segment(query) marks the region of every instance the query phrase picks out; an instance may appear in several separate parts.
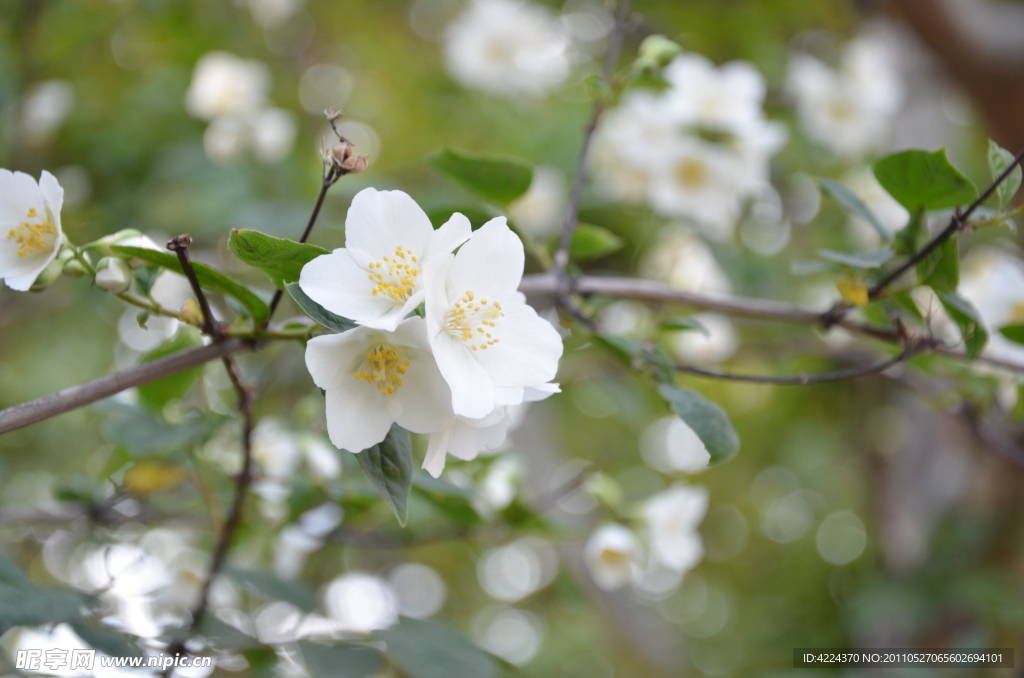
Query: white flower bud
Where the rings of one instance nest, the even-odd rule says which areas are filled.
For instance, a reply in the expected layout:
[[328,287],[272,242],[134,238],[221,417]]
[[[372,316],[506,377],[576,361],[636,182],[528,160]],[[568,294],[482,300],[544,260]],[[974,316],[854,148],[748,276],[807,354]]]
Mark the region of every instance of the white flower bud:
[[103,290],[116,294],[125,293],[129,288],[133,278],[131,268],[123,260],[109,257],[105,257],[98,262],[96,269],[95,284]]

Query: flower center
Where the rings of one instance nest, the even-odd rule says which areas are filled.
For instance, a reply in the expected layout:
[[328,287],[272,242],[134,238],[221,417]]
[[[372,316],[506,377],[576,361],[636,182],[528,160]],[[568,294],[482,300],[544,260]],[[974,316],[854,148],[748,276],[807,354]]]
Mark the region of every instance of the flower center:
[[[19,245],[17,255],[23,258],[34,252],[52,248],[57,236],[56,227],[48,221],[40,221],[36,224],[25,221],[20,223],[17,227],[10,230],[7,235],[7,240],[13,240]],[[37,209],[33,207],[27,211],[27,219],[39,219]]]
[[395,251],[394,257],[384,256],[381,261],[371,262],[368,267],[370,271],[368,279],[376,284],[371,292],[373,296],[389,296],[392,300],[404,302],[417,290],[417,278],[420,274],[418,259],[411,250],[398,246]]
[[1016,303],[1011,307],[1010,314],[1010,324],[1024,324],[1024,303]]
[[708,182],[709,174],[706,164],[696,159],[689,158],[678,163],[675,169],[675,176],[676,180],[681,186],[689,188],[699,188]]
[[373,384],[386,396],[395,393],[397,388],[401,386],[403,382],[400,376],[405,374],[410,363],[409,359],[403,359],[396,349],[389,344],[383,343],[373,346],[365,355],[366,359],[360,370],[353,375],[357,379],[361,379]]
[[447,313],[445,319],[445,327],[450,335],[461,339],[465,342],[470,343],[470,348],[475,351],[485,349],[499,342],[498,338],[493,337],[492,331],[497,327],[496,321],[505,315],[501,306],[498,302],[490,302],[486,299],[477,301],[473,292],[468,291],[453,306]]
[[621,567],[627,564],[629,560],[627,554],[619,550],[611,548],[603,548],[599,555],[599,560],[606,565],[613,568]]
[[837,99],[829,103],[827,111],[829,116],[836,122],[843,123],[850,121],[855,117],[855,112],[853,106],[849,101],[842,99]]

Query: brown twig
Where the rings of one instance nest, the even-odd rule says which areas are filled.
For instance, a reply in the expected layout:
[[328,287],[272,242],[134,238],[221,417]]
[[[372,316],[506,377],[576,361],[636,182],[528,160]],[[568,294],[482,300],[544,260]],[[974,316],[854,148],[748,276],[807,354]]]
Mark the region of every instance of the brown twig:
[[946,227],[919,251],[910,257],[901,265],[869,289],[869,298],[876,299],[884,292],[887,287],[934,251],[946,241],[966,226],[971,215],[992,195],[1024,158],[1024,149],[1022,149],[1013,160],[965,210],[956,212]]
[[[242,467],[235,479],[235,492],[230,511],[217,540],[209,569],[200,592],[199,600],[193,612],[188,632],[189,637],[200,628],[208,607],[211,587],[222,571],[232,541],[241,523],[245,502],[252,479],[252,434],[254,423],[251,405],[252,393],[242,382],[235,362],[230,355],[220,356],[238,397],[238,408],[243,418],[242,441]],[[208,302],[196,276],[188,256],[188,248],[191,244],[191,238],[187,234],[170,239],[166,247],[176,253],[185,275],[192,287],[202,311],[202,329],[217,343],[223,343],[224,337],[218,330]],[[186,637],[169,648],[168,654],[187,652]],[[173,675],[175,667],[168,667],[162,675],[167,678]]]
[[906,349],[898,355],[885,361],[868,366],[848,368],[829,372],[808,374],[804,373],[793,375],[760,375],[742,374],[712,370],[691,365],[676,364],[672,367],[677,371],[689,374],[722,380],[762,384],[781,385],[809,385],[827,383],[862,377],[883,372],[888,369],[904,362],[917,352]]
[[[601,96],[594,101],[589,119],[584,130],[582,145],[578,158],[563,226],[558,245],[553,258],[553,270],[561,285],[559,293],[561,306],[570,284],[568,274],[569,250],[578,220],[578,216],[586,174],[586,169],[594,135],[601,117],[609,102]],[[605,83],[611,82],[626,28],[627,20],[631,6],[631,0],[619,0],[615,20],[604,62],[602,77]]]

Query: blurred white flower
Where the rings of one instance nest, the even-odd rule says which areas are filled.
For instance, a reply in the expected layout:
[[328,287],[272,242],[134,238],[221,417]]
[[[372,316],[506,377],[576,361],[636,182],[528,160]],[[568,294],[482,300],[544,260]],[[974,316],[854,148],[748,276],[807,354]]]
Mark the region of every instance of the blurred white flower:
[[651,497],[647,502],[644,509],[651,555],[660,565],[678,572],[685,572],[696,566],[703,557],[703,544],[697,529],[707,510],[708,494],[706,488],[677,484],[667,490]]
[[305,565],[308,556],[323,546],[323,540],[307,533],[297,525],[287,525],[280,531],[274,550],[274,574],[282,580],[294,580],[300,576]]
[[684,362],[690,362],[698,365],[722,362],[732,357],[739,348],[738,336],[731,322],[723,316],[711,313],[696,314],[693,319],[699,322],[708,330],[707,334],[699,330],[690,330],[674,332],[666,336],[666,342],[669,353],[675,358]]
[[393,590],[387,582],[376,576],[359,572],[351,572],[337,578],[327,585],[323,595],[324,606],[329,616],[337,622],[339,628],[344,631],[359,633],[366,633],[387,628],[398,622],[398,602]]
[[732,285],[724,271],[718,263],[710,249],[700,238],[677,228],[669,228],[664,231],[643,262],[641,268],[645,275],[665,282],[679,289],[715,295],[726,295],[731,293]]
[[292,432],[279,420],[267,417],[260,421],[252,432],[252,451],[253,457],[265,476],[278,480],[289,480],[301,461],[301,449],[298,436]]
[[240,4],[246,5],[252,14],[255,21],[265,28],[272,28],[285,22],[301,9],[306,0],[238,0]]
[[612,303],[602,309],[599,318],[602,327],[605,332],[637,339],[648,339],[655,328],[655,321],[653,313],[645,304],[635,301],[621,300]]
[[186,94],[186,108],[191,115],[209,121],[223,117],[245,117],[263,107],[266,101],[270,82],[269,70],[259,61],[242,59],[233,54],[222,51],[213,51],[201,57],[194,68],[192,80]]
[[477,487],[477,494],[473,502],[473,506],[484,518],[488,518],[509,506],[515,498],[517,485],[522,475],[522,465],[516,456],[503,456],[490,466],[483,480]]
[[251,119],[250,125],[252,142],[254,154],[260,161],[270,163],[277,162],[285,158],[293,148],[297,132],[297,128],[294,116],[290,112],[277,108],[269,108],[261,111]]
[[75,94],[71,84],[63,80],[49,80],[35,85],[26,96],[21,113],[21,130],[29,144],[37,145],[47,142],[60,127],[74,108]]
[[561,227],[566,203],[566,184],[564,176],[556,167],[539,166],[534,169],[532,180],[528,191],[508,206],[508,217],[519,232],[530,238],[545,238],[558,232]]
[[63,190],[53,175],[43,169],[38,183],[28,174],[0,169],[0,276],[9,288],[18,291],[27,291],[39,276],[56,257],[63,243],[60,214],[63,202]]
[[595,530],[585,544],[583,551],[583,559],[597,586],[603,590],[610,591],[620,589],[629,582],[632,576],[633,564],[640,561],[641,555],[639,544],[634,534],[622,525],[613,523],[603,525]]
[[1024,360],[1024,346],[1014,342],[1001,335],[998,331],[1002,326],[1024,324],[1024,261],[1018,256],[993,249],[984,248],[972,251],[964,260],[959,292],[976,307],[991,336],[985,350],[988,354],[1014,360]]
[[236,117],[218,117],[211,121],[204,133],[203,142],[204,150],[209,158],[216,163],[225,164],[235,160],[243,155],[246,149],[248,141],[247,137],[248,129],[244,120]]
[[668,473],[674,472],[693,473],[705,470],[710,462],[710,456],[704,444],[692,429],[679,416],[667,416],[652,422],[645,430],[641,439],[641,450],[644,460],[656,470]]
[[441,609],[447,597],[447,588],[442,578],[433,568],[417,563],[407,563],[398,566],[390,572],[388,579],[396,595],[400,613],[404,616],[419,619],[431,617]]
[[550,584],[558,572],[558,554],[552,545],[543,539],[526,537],[504,546],[490,549],[482,555],[477,564],[477,575],[483,589],[493,598],[508,602],[513,602],[521,599]]
[[893,63],[893,56],[879,37],[866,35],[854,40],[847,46],[838,69],[834,70],[808,54],[795,54],[790,57],[787,89],[795,101],[800,120],[808,136],[842,158],[856,158],[884,143],[889,123],[901,104],[903,93],[902,83]]
[[717,67],[705,57],[694,53],[686,53],[678,56],[664,70],[663,76],[671,85],[672,96],[668,99],[672,118],[677,124],[698,126],[710,130],[731,133],[736,133],[762,121],[763,116],[762,107],[766,89],[765,79],[750,62],[736,61]]
[[469,7],[447,28],[445,35],[445,59],[450,74],[464,86],[510,97],[538,97],[558,86],[568,77],[571,65],[570,36],[564,23],[544,7],[524,0],[471,0]]

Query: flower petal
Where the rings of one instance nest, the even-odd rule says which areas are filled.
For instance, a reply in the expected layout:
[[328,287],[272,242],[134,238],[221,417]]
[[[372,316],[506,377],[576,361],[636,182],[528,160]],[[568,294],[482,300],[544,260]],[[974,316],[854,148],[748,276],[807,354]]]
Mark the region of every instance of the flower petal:
[[40,177],[39,184],[39,189],[46,207],[57,230],[58,245],[62,234],[60,215],[63,203],[64,191],[54,176],[46,170],[43,170]]
[[433,233],[423,257],[423,261],[438,255],[451,253],[456,248],[466,242],[472,236],[472,227],[469,219],[460,213],[454,213],[450,219]]
[[388,396],[372,393],[366,388],[359,388],[360,384],[353,379],[353,387],[332,389],[326,391],[326,415],[329,438],[336,447],[355,453],[362,451],[384,440],[394,421],[381,401]]
[[431,345],[440,372],[452,391],[452,404],[455,414],[473,418],[484,417],[494,410],[494,394],[491,380],[487,373],[473,357],[465,343],[442,332],[431,338]]
[[457,254],[450,275],[449,289],[458,296],[467,291],[471,291],[480,298],[503,301],[514,295],[523,276],[525,257],[522,241],[508,228],[505,217],[498,217],[487,222],[464,244]]
[[396,419],[397,423],[410,431],[417,433],[434,433],[443,429],[453,416],[451,392],[440,372],[432,354],[425,349],[408,353],[410,364],[402,378],[403,383],[394,394],[402,404],[401,414]]
[[307,368],[315,384],[320,388],[327,390],[342,388],[356,382],[354,375],[359,364],[364,360],[369,340],[368,336],[369,330],[356,328],[344,333],[317,336],[309,340],[306,347],[305,360]]
[[428,444],[427,450],[422,467],[434,478],[438,478],[445,467],[446,457],[446,448],[451,432],[451,428],[447,428],[442,431],[431,435]]
[[301,271],[299,283],[301,289],[312,299],[329,311],[370,327],[392,331],[407,313],[422,299],[422,293],[415,294],[406,302],[399,304],[388,297],[371,295],[374,283],[368,279],[369,273],[366,269],[360,268],[346,249],[338,249],[331,253],[317,257],[305,265]]
[[426,214],[409,195],[401,191],[378,191],[372,188],[365,188],[353,198],[346,220],[346,247],[353,250],[353,256],[359,261],[364,255],[367,261],[379,260],[383,256],[392,256],[398,246],[412,250],[420,256],[424,254],[434,230]]
[[500,341],[485,350],[474,352],[473,356],[483,367],[495,386],[510,387],[541,387],[554,378],[563,349],[561,338],[549,322],[539,317],[534,309],[526,304],[514,303],[505,306],[505,316],[498,326]]

